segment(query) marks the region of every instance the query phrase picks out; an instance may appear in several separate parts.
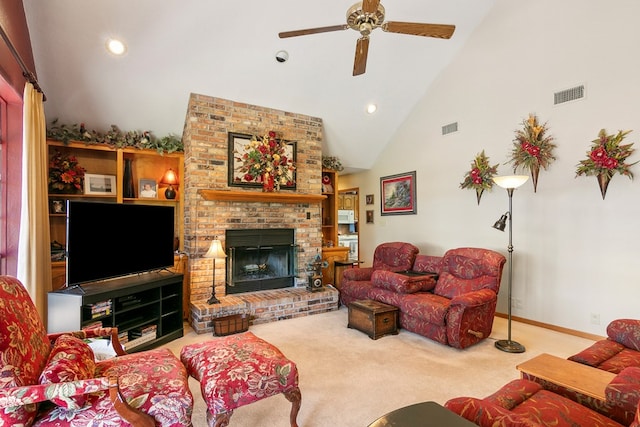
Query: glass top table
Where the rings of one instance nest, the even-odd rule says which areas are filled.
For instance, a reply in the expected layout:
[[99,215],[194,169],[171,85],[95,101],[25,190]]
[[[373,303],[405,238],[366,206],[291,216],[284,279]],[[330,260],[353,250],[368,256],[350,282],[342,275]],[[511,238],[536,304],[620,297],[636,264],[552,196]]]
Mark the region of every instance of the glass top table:
[[477,425],[461,417],[453,412],[434,402],[429,401],[411,405],[397,409],[386,414],[371,423],[368,427],[465,427],[473,427]]

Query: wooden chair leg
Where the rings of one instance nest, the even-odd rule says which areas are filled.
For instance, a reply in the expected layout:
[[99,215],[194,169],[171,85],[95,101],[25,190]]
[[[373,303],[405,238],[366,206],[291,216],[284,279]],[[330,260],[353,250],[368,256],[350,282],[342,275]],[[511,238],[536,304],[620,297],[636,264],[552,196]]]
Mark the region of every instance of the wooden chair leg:
[[227,427],[229,424],[231,416],[233,413],[233,411],[226,412],[218,414],[213,414],[209,411],[207,411],[207,422],[209,427]]
[[285,398],[292,403],[292,406],[290,414],[290,421],[291,427],[298,427],[297,420],[297,416],[299,412],[301,405],[301,394],[300,390],[297,386],[296,388],[284,393]]

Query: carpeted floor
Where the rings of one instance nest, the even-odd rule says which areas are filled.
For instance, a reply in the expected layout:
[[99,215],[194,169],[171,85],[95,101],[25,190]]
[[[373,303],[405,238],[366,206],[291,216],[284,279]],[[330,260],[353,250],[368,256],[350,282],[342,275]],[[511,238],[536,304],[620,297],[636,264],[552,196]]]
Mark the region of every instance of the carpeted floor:
[[[507,319],[495,318],[492,337],[465,350],[452,349],[415,334],[402,330],[396,335],[373,340],[359,331],[347,328],[347,309],[343,307],[338,311],[317,315],[252,326],[250,331],[278,347],[287,357],[296,362],[299,371],[302,405],[298,419],[299,427],[365,427],[381,415],[398,408],[422,401],[433,401],[442,404],[451,398],[459,396],[485,397],[508,381],[518,377],[516,365],[541,353],[549,353],[562,357],[567,357],[589,346],[593,341],[515,322],[512,323],[512,339],[524,345],[527,351],[521,354],[504,353],[493,346],[496,339],[507,339]],[[237,409],[231,418],[230,427],[289,427],[290,402],[279,395]],[[193,423],[195,427],[206,426],[206,408],[200,394],[198,383],[191,379],[190,384],[195,400]],[[184,337],[165,345],[178,355],[184,345],[216,338],[209,334],[198,335],[188,328]]]

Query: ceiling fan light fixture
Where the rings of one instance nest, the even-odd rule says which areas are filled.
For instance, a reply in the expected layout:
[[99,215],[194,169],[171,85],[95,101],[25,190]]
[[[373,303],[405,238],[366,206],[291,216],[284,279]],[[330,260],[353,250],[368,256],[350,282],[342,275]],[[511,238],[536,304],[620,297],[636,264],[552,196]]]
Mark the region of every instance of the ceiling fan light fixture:
[[366,110],[368,114],[374,114],[377,110],[377,105],[373,103],[371,103],[367,105]]
[[118,39],[113,38],[109,38],[106,42],[106,48],[108,52],[112,54],[117,56],[121,56],[125,54],[127,50],[126,46],[124,42]]

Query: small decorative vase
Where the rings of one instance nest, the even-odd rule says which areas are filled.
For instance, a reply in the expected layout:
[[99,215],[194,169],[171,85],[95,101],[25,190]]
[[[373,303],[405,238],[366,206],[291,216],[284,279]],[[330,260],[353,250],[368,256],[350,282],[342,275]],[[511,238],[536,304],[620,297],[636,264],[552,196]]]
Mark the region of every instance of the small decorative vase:
[[262,178],[263,188],[263,192],[274,192],[274,180],[273,175],[267,172],[264,172]]
[[597,178],[603,200],[604,200],[611,177],[607,174],[603,173],[597,174]]
[[133,181],[132,168],[132,159],[125,159],[124,162],[123,189],[123,198],[134,198],[135,196],[134,185]]
[[484,189],[478,188],[476,188],[477,204],[479,205],[482,195],[484,191]]
[[540,169],[539,165],[536,164],[531,166],[531,173],[532,181],[534,188],[534,194],[537,190],[537,187],[538,177]]

